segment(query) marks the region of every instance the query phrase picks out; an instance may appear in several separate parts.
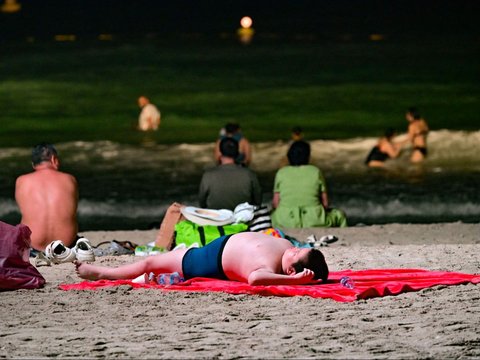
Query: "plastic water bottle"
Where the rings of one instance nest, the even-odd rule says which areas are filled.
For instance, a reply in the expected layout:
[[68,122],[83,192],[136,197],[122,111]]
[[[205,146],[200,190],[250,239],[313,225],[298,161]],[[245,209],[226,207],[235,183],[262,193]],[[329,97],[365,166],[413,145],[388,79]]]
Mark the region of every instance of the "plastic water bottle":
[[340,284],[344,287],[349,289],[353,289],[355,286],[354,282],[351,278],[347,276],[343,276],[340,280]]
[[170,273],[162,274],[158,275],[157,279],[157,283],[161,285],[172,285],[180,283],[184,281],[184,277],[183,279],[178,272],[173,272],[175,273]]

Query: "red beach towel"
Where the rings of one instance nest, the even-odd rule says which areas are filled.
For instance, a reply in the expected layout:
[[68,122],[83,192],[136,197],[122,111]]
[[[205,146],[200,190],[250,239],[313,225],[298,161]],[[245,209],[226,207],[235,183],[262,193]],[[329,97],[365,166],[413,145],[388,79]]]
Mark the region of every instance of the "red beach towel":
[[[181,284],[164,286],[153,284],[136,284],[129,280],[111,280],[87,281],[75,284],[60,284],[60,290],[92,290],[107,287],[123,285],[129,285],[135,288],[156,288],[166,291],[213,292],[223,292],[233,294],[250,294],[268,296],[309,296],[317,298],[329,298],[341,302],[351,302],[357,300],[392,295],[419,290],[438,285],[456,285],[470,283],[476,284],[480,283],[480,275],[451,272],[433,271],[418,269],[371,269],[358,271],[347,270],[331,273],[327,283],[315,285],[286,285],[252,286],[245,283],[204,278],[195,278],[188,280]],[[341,286],[340,279],[344,276],[348,276],[354,281],[355,287],[351,289]]]

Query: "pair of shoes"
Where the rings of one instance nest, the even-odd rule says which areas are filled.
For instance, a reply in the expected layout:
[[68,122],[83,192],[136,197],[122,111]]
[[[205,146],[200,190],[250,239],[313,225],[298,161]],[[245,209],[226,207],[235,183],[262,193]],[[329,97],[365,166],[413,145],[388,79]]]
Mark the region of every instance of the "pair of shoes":
[[[65,246],[61,240],[56,240],[51,243],[46,247],[45,252],[45,258],[54,264],[58,264],[62,263],[73,262],[76,260],[83,262],[93,262],[95,258],[92,247],[88,239],[84,238],[78,239],[74,248],[69,248]],[[39,257],[39,262],[46,259],[40,259]]]
[[321,247],[325,247],[334,242],[338,241],[338,237],[334,235],[328,235],[322,236],[318,241],[314,234],[311,235],[305,240],[315,248]]

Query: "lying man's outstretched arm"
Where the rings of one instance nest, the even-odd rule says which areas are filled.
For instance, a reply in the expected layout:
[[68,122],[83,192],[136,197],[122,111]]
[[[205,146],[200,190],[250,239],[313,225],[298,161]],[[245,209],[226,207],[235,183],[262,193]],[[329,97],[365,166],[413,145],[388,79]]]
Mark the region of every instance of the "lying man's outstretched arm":
[[304,269],[302,272],[290,275],[279,274],[263,269],[259,269],[249,274],[248,280],[249,285],[295,285],[316,284],[321,282],[321,280],[314,279],[315,274],[312,270],[308,269]]

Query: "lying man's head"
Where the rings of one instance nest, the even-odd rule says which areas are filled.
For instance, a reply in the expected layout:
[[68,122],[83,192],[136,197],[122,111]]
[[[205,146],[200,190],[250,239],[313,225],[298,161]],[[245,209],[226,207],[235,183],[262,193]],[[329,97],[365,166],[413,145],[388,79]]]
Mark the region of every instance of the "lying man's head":
[[315,274],[314,279],[322,279],[323,283],[327,281],[329,273],[329,270],[324,257],[320,250],[316,249],[307,249],[304,255],[300,257],[293,263],[291,265],[294,269],[296,273],[300,273],[306,268],[312,270]]

